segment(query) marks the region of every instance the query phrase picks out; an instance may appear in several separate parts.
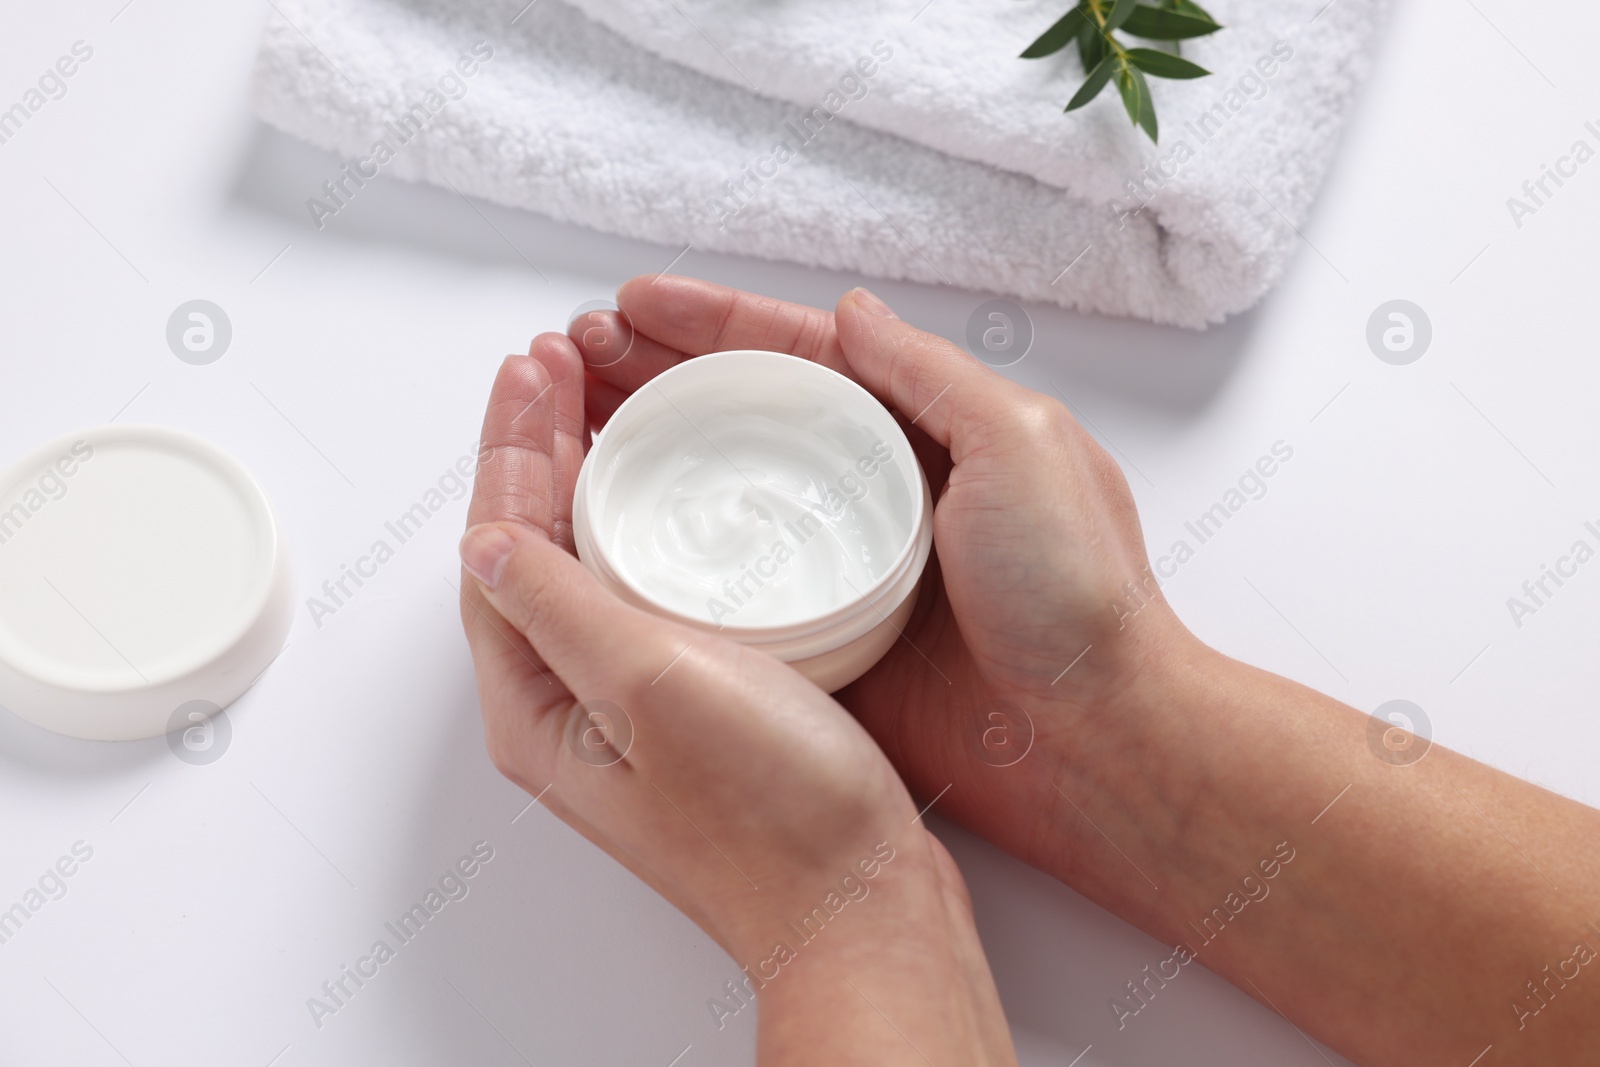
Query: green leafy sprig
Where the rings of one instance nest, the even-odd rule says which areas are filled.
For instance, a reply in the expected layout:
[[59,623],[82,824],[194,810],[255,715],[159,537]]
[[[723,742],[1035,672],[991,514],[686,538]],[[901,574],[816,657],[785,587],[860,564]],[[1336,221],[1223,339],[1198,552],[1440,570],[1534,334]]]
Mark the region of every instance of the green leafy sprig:
[[[1174,79],[1191,79],[1207,75],[1211,72],[1177,54],[1180,41],[1209,35],[1222,28],[1210,14],[1192,0],[1160,0],[1155,4],[1142,4],[1135,0],[1079,0],[1078,5],[1055,23],[1021,53],[1021,58],[1033,59],[1053,55],[1075,40],[1086,79],[1064,109],[1069,112],[1090,103],[1114,77],[1130,120],[1145,131],[1154,143],[1158,140],[1158,126],[1152,96],[1146,76]],[[1118,33],[1153,41],[1173,42],[1173,51],[1142,47],[1127,47],[1116,37]]]

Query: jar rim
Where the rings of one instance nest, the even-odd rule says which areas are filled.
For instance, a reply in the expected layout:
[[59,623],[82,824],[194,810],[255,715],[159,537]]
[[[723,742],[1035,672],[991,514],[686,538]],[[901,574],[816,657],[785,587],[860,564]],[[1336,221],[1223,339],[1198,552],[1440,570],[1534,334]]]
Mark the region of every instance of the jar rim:
[[[626,593],[626,599],[659,615],[704,631],[718,633],[747,645],[774,650],[796,646],[818,651],[840,647],[872,629],[887,617],[883,602],[897,601],[919,580],[931,550],[931,490],[907,436],[890,411],[858,383],[828,367],[797,356],[762,350],[742,349],[697,356],[671,367],[623,401],[594,440],[581,468],[575,494],[573,524],[580,559]],[[718,624],[677,610],[649,594],[611,561],[602,539],[597,536],[592,526],[600,510],[600,487],[590,472],[603,465],[618,446],[606,446],[618,426],[629,432],[630,418],[641,427],[647,422],[639,413],[651,406],[645,389],[665,383],[714,374],[729,364],[758,367],[780,359],[784,370],[810,377],[844,401],[880,420],[893,448],[910,458],[911,468],[905,479],[909,494],[907,532],[889,567],[855,598],[820,612],[773,624]],[[670,406],[677,407],[665,393],[660,393]]]

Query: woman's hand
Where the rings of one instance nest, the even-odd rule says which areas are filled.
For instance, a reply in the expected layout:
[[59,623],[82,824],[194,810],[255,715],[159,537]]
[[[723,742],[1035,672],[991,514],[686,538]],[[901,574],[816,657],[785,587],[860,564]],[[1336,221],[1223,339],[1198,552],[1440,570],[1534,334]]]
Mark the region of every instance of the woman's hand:
[[949,343],[893,319],[865,292],[848,293],[832,314],[685,279],[664,277],[631,281],[618,294],[632,330],[615,316],[594,315],[574,328],[594,381],[589,416],[600,423],[625,394],[677,360],[720,349],[767,348],[815,359],[856,378],[926,435],[913,441],[937,491],[934,571],[902,641],[875,669],[840,695],[918,792],[947,813],[1176,948],[1143,974],[1107,976],[1109,1020],[1118,1032],[1167,1003],[1164,986],[1195,959],[1356,1061],[1378,1067],[1419,1064],[1596,1064],[1600,1040],[1600,894],[1600,813],[1424,741],[1297,684],[1230,660],[1195,641],[1166,606],[1151,575],[1131,497],[1118,468],[1057,402],[1009,382]]
[[901,640],[871,672],[839,694],[922,798],[941,796],[939,808],[1030,863],[1064,876],[1080,856],[1054,828],[1071,808],[1058,786],[1062,764],[1088,760],[1140,680],[1193,644],[1151,581],[1134,501],[1116,464],[1057,401],[1015,384],[952,344],[902,322],[863,289],[846,294],[834,312],[789,304],[684,277],[635,278],[618,292],[621,315],[593,312],[573,324],[570,334],[585,358],[591,381],[589,418],[599,426],[630,392],[684,358],[734,348],[770,349],[812,359],[859,381],[901,416],[936,494],[935,552],[921,602]]
[[587,440],[583,362],[567,337],[546,334],[502,367],[489,402],[467,535],[463,541],[463,619],[476,663],[488,744],[496,767],[690,916],[746,969],[732,991],[708,990],[732,1015],[760,996],[762,1063],[922,1063],[922,1053],[944,1052],[941,1062],[1012,1063],[1009,1036],[974,928],[963,882],[947,853],[925,829],[903,784],[869,734],[836,703],[793,670],[757,651],[635,610],[605,591],[573,556],[570,519],[574,485]]

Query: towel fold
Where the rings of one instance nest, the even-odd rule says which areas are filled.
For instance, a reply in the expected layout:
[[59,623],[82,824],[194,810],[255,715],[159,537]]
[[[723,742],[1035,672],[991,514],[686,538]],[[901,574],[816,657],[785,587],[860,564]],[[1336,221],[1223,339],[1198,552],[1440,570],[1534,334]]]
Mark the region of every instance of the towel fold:
[[[889,11],[853,0],[753,4],[743,0],[564,0],[639,46],[726,83],[808,108],[814,107],[877,41],[891,42],[895,53],[883,76],[866,78],[859,99],[848,103],[850,120],[963,158],[1026,174],[1094,201],[1124,198],[1126,181],[1176,153],[1179,140],[1197,151],[1181,170],[1185,195],[1214,199],[1247,176],[1269,170],[1261,150],[1327,153],[1353,72],[1343,70],[1374,31],[1371,0],[1330,8],[1327,0],[1206,0],[1225,31],[1182,43],[1182,54],[1213,72],[1212,78],[1152,81],[1163,132],[1160,147],[1132,129],[1114,85],[1086,109],[1063,115],[1063,107],[1085,77],[1073,46],[1040,60],[1020,60],[1017,55],[1076,0],[908,0]],[[1210,139],[1232,125],[1227,138]]]
[[[1378,0],[1340,0],[1301,19],[1304,0],[1283,0],[1299,28],[1272,19],[1248,29],[1250,0],[1235,0],[1248,27],[1216,34],[1215,78],[1156,85],[1164,133],[1160,148],[1145,148],[1113,97],[1064,117],[1058,99],[1076,89],[1074,60],[1055,58],[1057,73],[1010,58],[1054,11],[1046,4],[989,5],[982,39],[977,0],[938,0],[911,25],[852,14],[836,33],[807,14],[848,4],[762,5],[743,15],[730,4],[661,5],[688,30],[643,15],[640,0],[579,0],[595,17],[551,0],[274,0],[256,69],[256,109],[270,123],[348,158],[350,180],[308,194],[308,215],[328,226],[362,182],[382,173],[450,185],[462,192],[626,236],[979,290],[1184,326],[1202,326],[1253,304],[1283,269],[1334,147],[1341,119],[1369,54]],[[970,48],[976,55],[966,75],[935,76]],[[772,51],[775,30],[751,28],[758,13],[794,39]]]

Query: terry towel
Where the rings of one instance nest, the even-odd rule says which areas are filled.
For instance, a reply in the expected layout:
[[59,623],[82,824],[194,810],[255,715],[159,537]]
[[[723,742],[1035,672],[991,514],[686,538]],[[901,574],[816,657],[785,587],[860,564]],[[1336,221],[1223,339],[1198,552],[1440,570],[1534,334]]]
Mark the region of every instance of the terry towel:
[[[1060,114],[1082,77],[1068,51],[1039,62],[1014,58],[1068,3],[935,0],[925,10],[869,15],[836,0],[800,5],[638,0],[523,0],[274,0],[257,66],[257,110],[270,123],[347,157],[351,174],[431,180],[474,196],[674,247],[732,252],[953,286],[1185,326],[1201,326],[1252,305],[1283,270],[1336,143],[1339,127],[1370,53],[1380,0],[1238,0],[1211,9],[1229,28],[1184,50],[1216,74],[1193,82],[1154,82],[1163,142],[1153,147],[1128,122],[1113,88],[1083,111]],[[333,196],[308,195],[308,214],[326,226],[341,206]]]

